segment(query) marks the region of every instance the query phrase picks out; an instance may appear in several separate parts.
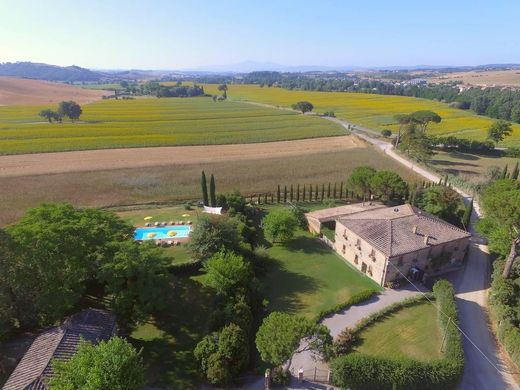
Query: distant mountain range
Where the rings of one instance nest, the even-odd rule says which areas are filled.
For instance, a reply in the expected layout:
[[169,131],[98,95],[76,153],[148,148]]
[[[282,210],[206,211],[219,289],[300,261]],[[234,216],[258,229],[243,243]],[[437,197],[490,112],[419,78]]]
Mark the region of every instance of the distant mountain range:
[[126,70],[92,70],[73,65],[65,67],[40,63],[26,62],[0,63],[0,76],[7,76],[27,78],[51,81],[70,82],[95,82],[125,80],[138,80],[155,79],[165,77],[184,77],[192,75],[209,74],[232,74],[247,73],[255,71],[272,71],[298,73],[311,72],[358,72],[381,71],[402,71],[427,70],[449,72],[476,70],[494,70],[520,68],[520,64],[494,64],[474,66],[432,66],[426,65],[406,66],[370,67],[305,65],[297,66],[287,66],[266,62],[248,61],[229,65],[217,65],[179,70],[140,70],[136,69]]

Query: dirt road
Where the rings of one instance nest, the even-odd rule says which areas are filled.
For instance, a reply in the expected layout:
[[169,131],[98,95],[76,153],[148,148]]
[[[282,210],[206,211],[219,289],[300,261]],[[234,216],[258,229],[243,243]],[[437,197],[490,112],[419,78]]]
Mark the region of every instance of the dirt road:
[[310,139],[249,144],[164,147],[116,149],[52,153],[0,156],[0,177],[35,175],[70,172],[90,171],[125,168],[160,166],[165,165],[203,163],[226,161],[235,161],[257,159],[267,159],[279,157],[348,150],[354,148],[366,148],[365,144],[354,136],[339,136]]

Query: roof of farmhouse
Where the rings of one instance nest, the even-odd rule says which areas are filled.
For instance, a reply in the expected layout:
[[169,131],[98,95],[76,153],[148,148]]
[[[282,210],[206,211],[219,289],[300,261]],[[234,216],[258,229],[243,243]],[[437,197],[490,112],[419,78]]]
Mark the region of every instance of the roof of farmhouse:
[[321,222],[329,221],[343,217],[352,214],[374,209],[383,208],[387,207],[379,203],[366,202],[364,203],[359,203],[330,208],[313,211],[306,214],[307,217],[315,218]]
[[45,379],[52,376],[51,360],[55,358],[66,359],[71,357],[75,354],[81,338],[93,343],[110,338],[114,333],[116,325],[115,316],[105,310],[87,309],[73,316],[58,327],[51,328],[38,336],[13,372],[4,386],[2,390],[47,390]]
[[340,223],[388,257],[396,256],[471,236],[470,234],[411,205],[406,204],[401,206],[386,208],[379,208],[349,215],[340,219]]

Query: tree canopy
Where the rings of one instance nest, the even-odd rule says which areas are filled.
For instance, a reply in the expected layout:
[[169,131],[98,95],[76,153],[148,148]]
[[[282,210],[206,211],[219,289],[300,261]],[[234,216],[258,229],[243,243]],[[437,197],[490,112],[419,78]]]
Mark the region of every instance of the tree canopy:
[[237,224],[235,220],[224,216],[201,216],[198,221],[193,230],[188,244],[188,248],[193,258],[197,260],[206,260],[223,248],[233,250],[239,247],[240,239],[237,229]]
[[489,238],[489,245],[491,250],[507,257],[504,273],[504,277],[508,276],[514,261],[517,256],[518,247],[520,246],[520,182],[510,179],[502,179],[494,182],[486,188],[484,190],[481,195],[481,203],[485,217],[477,225],[478,229]]
[[274,312],[265,318],[256,335],[256,345],[262,359],[274,365],[279,366],[291,358],[291,357],[297,350],[300,344],[301,339],[306,338],[309,343],[301,350],[312,350],[318,352],[323,352],[326,346],[331,344],[332,340],[328,329],[323,324],[317,324],[303,316],[296,316],[279,312]]
[[51,362],[54,373],[49,382],[49,389],[54,390],[78,390],[82,389],[97,390],[136,390],[141,389],[144,384],[144,367],[142,361],[141,353],[136,351],[133,346],[120,337],[114,337],[95,346],[86,341],[81,342],[75,355],[70,360],[60,360],[56,359]]
[[285,242],[293,237],[299,223],[293,212],[290,209],[285,208],[271,211],[264,219],[263,223],[265,235],[274,242]]
[[374,195],[384,201],[387,201],[393,199],[402,199],[405,195],[408,187],[406,182],[396,173],[391,171],[379,171],[372,175],[370,182],[370,189]]
[[232,252],[223,250],[213,255],[204,265],[205,274],[201,281],[204,286],[214,289],[219,295],[230,296],[234,295],[238,290],[246,288],[252,278],[252,272],[249,263],[245,262],[243,257]]
[[448,187],[440,185],[425,188],[418,197],[417,204],[420,208],[429,213],[456,225],[461,225],[461,218],[465,209],[461,196],[455,191]]
[[512,133],[512,124],[504,120],[498,120],[493,123],[488,130],[488,139],[492,140],[496,144],[502,141],[506,136],[510,136]]
[[369,193],[371,188],[371,180],[376,171],[373,167],[366,166],[355,167],[350,175],[347,180],[347,187],[359,195],[363,196]]
[[295,110],[301,111],[303,115],[304,114],[307,112],[311,112],[314,108],[313,104],[307,101],[300,101],[292,105],[292,108]]
[[58,109],[58,114],[62,117],[67,117],[73,122],[76,120],[78,120],[82,113],[82,110],[80,105],[73,101],[63,101],[59,104]]
[[419,125],[422,132],[426,132],[427,128],[430,123],[440,123],[442,119],[438,114],[432,111],[428,110],[422,110],[414,112],[409,116],[411,120]]

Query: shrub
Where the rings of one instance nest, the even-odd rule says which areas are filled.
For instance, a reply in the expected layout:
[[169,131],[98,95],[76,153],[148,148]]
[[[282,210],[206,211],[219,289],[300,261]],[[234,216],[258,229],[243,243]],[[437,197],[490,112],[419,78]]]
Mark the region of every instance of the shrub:
[[287,386],[290,384],[291,380],[291,376],[290,372],[285,370],[281,367],[276,367],[271,370],[271,384],[275,386]]
[[381,135],[388,138],[389,137],[392,135],[392,131],[388,129],[385,129],[381,131]]
[[329,315],[345,309],[351,306],[359,303],[369,299],[380,293],[375,290],[363,290],[353,295],[345,302],[338,304],[332,308],[325,310],[321,310],[315,318],[316,322],[319,322]]
[[186,201],[188,202],[183,203],[183,208],[186,210],[190,210],[192,209],[192,205],[191,201]]
[[287,209],[273,210],[264,218],[264,229],[267,237],[274,242],[284,242],[292,238],[298,226],[298,221],[291,210]]
[[333,354],[336,356],[343,355],[350,352],[353,343],[355,342],[356,338],[354,334],[350,328],[345,328],[338,336],[334,342],[332,348]]

